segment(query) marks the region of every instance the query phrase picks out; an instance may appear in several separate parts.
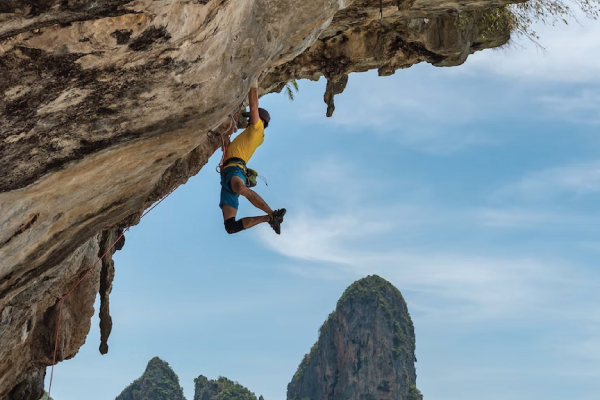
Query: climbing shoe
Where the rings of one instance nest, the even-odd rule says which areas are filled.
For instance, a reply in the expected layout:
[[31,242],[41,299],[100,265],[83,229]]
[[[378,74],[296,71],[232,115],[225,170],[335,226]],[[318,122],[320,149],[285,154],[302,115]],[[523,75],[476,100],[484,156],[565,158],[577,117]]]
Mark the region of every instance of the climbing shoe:
[[273,218],[274,218],[278,220],[280,224],[283,222],[284,216],[286,213],[286,209],[284,208],[276,210],[273,213]]
[[280,209],[274,211],[269,221],[269,224],[277,234],[280,234],[280,226],[283,221],[284,216],[286,212],[286,209]]
[[273,217],[271,217],[269,221],[269,224],[278,235],[280,234],[280,224],[279,220]]

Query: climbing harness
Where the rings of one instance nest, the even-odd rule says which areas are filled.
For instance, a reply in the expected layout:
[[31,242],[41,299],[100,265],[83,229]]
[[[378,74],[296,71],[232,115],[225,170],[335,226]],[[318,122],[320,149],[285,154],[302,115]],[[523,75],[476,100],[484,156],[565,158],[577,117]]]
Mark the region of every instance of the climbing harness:
[[245,178],[246,178],[245,185],[250,188],[251,188],[257,185],[257,178],[260,178],[268,187],[268,184],[266,180],[263,176],[259,175],[257,171],[248,167],[243,159],[235,157],[231,157],[223,161],[220,166],[222,172],[224,165],[230,166],[234,165],[240,167]]
[[229,115],[229,124],[223,133],[216,132],[212,130],[209,130],[209,137],[212,138],[220,137],[221,141],[222,156],[220,161],[216,168],[216,172],[220,174],[223,171],[226,161],[228,165],[235,163],[242,166],[242,169],[246,178],[246,186],[250,188],[256,186],[258,177],[268,186],[267,180],[252,169],[247,167],[244,160],[235,158],[225,159],[228,148],[231,142],[231,135],[237,131],[237,121],[241,114],[244,117],[249,117],[249,113],[242,111],[242,106],[240,105],[237,112]]
[[[50,399],[53,377],[54,367],[56,362],[56,358],[58,343],[60,326],[62,310],[65,300],[82,282],[95,268],[97,265],[110,251],[121,239],[130,227],[127,227],[111,245],[105,252],[77,282],[70,291],[59,300],[59,308],[55,339],[55,345],[54,349],[50,380],[49,379],[48,399]],[[140,220],[143,218],[171,194],[177,189],[173,188],[157,202],[142,214]]]

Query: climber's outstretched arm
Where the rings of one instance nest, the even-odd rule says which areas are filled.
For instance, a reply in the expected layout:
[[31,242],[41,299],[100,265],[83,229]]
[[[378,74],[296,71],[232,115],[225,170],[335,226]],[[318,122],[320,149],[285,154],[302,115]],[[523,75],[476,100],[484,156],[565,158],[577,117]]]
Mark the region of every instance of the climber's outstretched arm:
[[255,80],[250,90],[249,95],[250,120],[250,124],[255,124],[259,122],[260,116],[259,118],[258,103],[258,82],[259,81]]

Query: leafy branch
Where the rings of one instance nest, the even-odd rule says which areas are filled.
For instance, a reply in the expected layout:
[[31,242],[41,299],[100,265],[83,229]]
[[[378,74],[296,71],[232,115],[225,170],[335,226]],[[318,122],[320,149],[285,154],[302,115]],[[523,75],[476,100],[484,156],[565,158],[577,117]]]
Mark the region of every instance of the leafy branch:
[[558,23],[563,23],[568,25],[571,20],[577,21],[576,13],[580,10],[587,19],[597,19],[600,15],[600,0],[529,0],[523,3],[506,5],[486,10],[481,13],[475,13],[471,11],[459,12],[456,24],[457,28],[462,29],[468,26],[476,19],[480,34],[485,38],[499,31],[506,31],[519,37],[528,39],[544,51],[544,49],[539,42],[540,37],[533,27],[534,24],[540,22],[545,25],[554,26]]
[[295,79],[286,83],[286,84],[284,88],[284,92],[290,101],[294,101],[295,97],[294,92],[296,93],[299,91],[299,87],[297,82]]

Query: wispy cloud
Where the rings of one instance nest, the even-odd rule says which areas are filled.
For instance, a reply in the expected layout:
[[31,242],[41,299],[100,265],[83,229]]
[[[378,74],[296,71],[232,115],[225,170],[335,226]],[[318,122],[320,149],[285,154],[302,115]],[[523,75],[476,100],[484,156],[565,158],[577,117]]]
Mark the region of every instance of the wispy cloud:
[[561,119],[568,119],[570,122],[596,125],[600,124],[600,94],[587,87],[574,94],[558,95],[548,95],[540,97],[539,102],[546,106],[555,116],[559,115]]
[[[346,92],[336,97],[336,110],[333,117],[324,121],[318,118],[324,113],[324,108],[315,106],[314,102],[304,106],[305,110],[302,114],[325,125],[333,132],[341,129],[358,134],[365,134],[377,137],[396,145],[431,154],[451,154],[468,148],[498,144],[498,138],[489,134],[483,129],[451,129],[457,127],[473,126],[479,122],[489,120],[490,116],[489,110],[502,111],[508,104],[502,103],[497,99],[488,98],[481,100],[486,94],[475,90],[457,92],[449,82],[440,78],[429,65],[417,65],[407,73],[419,76],[419,79],[405,79],[401,86],[389,84],[393,77],[379,77],[373,73],[351,74]],[[482,103],[487,104],[482,109]]]
[[542,228],[547,229],[556,227],[563,228],[567,226],[578,227],[589,225],[596,225],[600,224],[600,216],[591,216],[587,213],[564,212],[566,210],[540,210],[539,207],[510,206],[506,207],[491,207],[475,210],[470,213],[470,217],[479,222],[484,226],[502,228]]
[[509,184],[497,191],[494,195],[494,197],[504,198],[508,197],[526,199],[551,199],[556,196],[565,194],[569,195],[580,196],[591,195],[600,192],[600,161],[592,161],[548,168],[544,170],[532,172],[527,174],[517,182]]
[[[476,255],[476,251],[462,252],[436,251],[429,248],[419,249],[402,248],[401,238],[393,236],[395,229],[387,220],[370,217],[366,220],[356,215],[338,215],[323,219],[303,214],[285,222],[289,228],[284,235],[276,237],[266,230],[261,231],[261,238],[264,244],[273,250],[293,259],[318,263],[318,267],[306,270],[299,266],[294,269],[304,274],[312,272],[319,278],[358,277],[373,273],[379,274],[396,284],[405,291],[412,292],[419,301],[410,305],[435,318],[440,323],[450,318],[464,320],[495,319],[499,316],[521,318],[529,306],[528,316],[539,306],[546,294],[540,287],[553,284],[552,279],[561,279],[557,266],[536,258],[522,257],[495,257],[483,255]],[[382,241],[386,246],[373,245],[374,249],[365,248],[364,242]]]
[[533,44],[524,41],[519,45],[509,47],[501,51],[477,53],[469,57],[464,67],[454,70],[458,74],[483,73],[493,73],[519,80],[526,80],[531,83],[548,81],[557,82],[600,82],[600,54],[598,50],[600,46],[600,24],[596,21],[587,19],[579,14],[578,21],[572,20],[567,27],[555,26],[546,26],[540,23],[535,28],[539,35],[541,45],[545,47],[546,51],[542,51]]
[[[558,307],[557,294],[564,288],[581,288],[581,281],[572,279],[575,274],[558,258],[529,252],[522,253],[499,242],[482,248],[472,244],[475,238],[488,234],[496,228],[508,230],[517,228],[546,229],[552,226],[577,228],[591,223],[589,215],[556,212],[549,208],[533,207],[521,199],[560,192],[593,193],[600,190],[600,163],[595,162],[557,167],[528,174],[518,181],[501,189],[502,201],[497,201],[500,195],[496,192],[490,198],[482,197],[481,204],[464,209],[448,208],[439,203],[407,198],[384,207],[376,207],[366,192],[348,196],[342,188],[346,187],[345,172],[328,166],[336,160],[319,162],[322,171],[330,171],[331,175],[307,169],[306,179],[301,178],[296,207],[286,218],[282,235],[276,236],[266,227],[258,230],[260,239],[265,246],[287,258],[286,267],[294,273],[319,279],[353,279],[374,273],[379,274],[398,286],[403,292],[411,297],[411,308],[425,321],[440,324],[450,321],[486,321],[490,323],[503,323],[510,320],[554,320],[556,315],[545,312],[550,309],[565,314],[569,311]],[[426,237],[434,237],[449,226],[458,227],[465,237],[455,237],[447,244]],[[324,213],[314,206],[314,194],[327,191],[328,201],[337,206]],[[361,187],[363,179],[381,191],[380,177],[364,176],[357,167],[352,187]],[[415,237],[425,240],[411,240]]]

